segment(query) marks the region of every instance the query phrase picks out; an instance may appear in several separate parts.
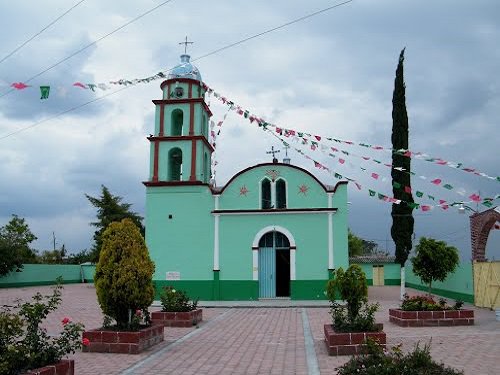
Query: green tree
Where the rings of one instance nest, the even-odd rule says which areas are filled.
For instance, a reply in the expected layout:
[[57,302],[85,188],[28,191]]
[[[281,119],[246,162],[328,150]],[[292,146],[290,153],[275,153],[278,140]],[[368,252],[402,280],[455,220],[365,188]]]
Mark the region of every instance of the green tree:
[[88,262],[91,262],[92,258],[92,253],[86,249],[85,249],[75,254],[72,254],[68,257],[67,262],[69,264],[80,264]]
[[415,275],[419,276],[423,283],[427,284],[429,295],[431,294],[433,281],[444,281],[449,273],[453,272],[459,263],[459,258],[458,251],[454,246],[449,246],[443,241],[438,241],[431,238],[422,237],[416,247],[416,256],[411,259],[413,266],[413,271]]
[[[393,150],[392,159],[392,164],[393,168],[391,172],[393,187],[393,194],[394,198],[404,201],[399,204],[393,204],[391,214],[393,222],[391,229],[391,235],[395,245],[395,262],[404,265],[412,248],[412,238],[414,226],[414,219],[412,215],[414,201],[411,193],[411,161],[410,157],[404,156],[409,144],[409,134],[408,117],[406,107],[405,88],[403,66],[405,48],[400,53],[394,85],[392,119],[393,119],[392,134],[392,146]],[[407,192],[405,188],[410,188]]]
[[131,328],[130,315],[138,310],[146,311],[153,301],[154,295],[154,290],[152,279],[155,267],[149,256],[148,250],[139,229],[132,220],[127,218],[119,222],[112,222],[104,232],[102,236],[102,247],[94,281],[99,303],[103,312],[116,320],[118,328]]
[[14,270],[21,270],[23,263],[32,263],[36,262],[36,252],[29,247],[29,244],[37,239],[37,238],[31,231],[24,218],[21,218],[16,215],[12,215],[12,219],[4,226],[0,228],[0,276],[3,276]]
[[125,218],[130,218],[140,230],[141,233],[144,237],[145,230],[142,224],[142,217],[135,212],[130,211],[131,204],[127,203],[122,203],[122,197],[112,195],[106,186],[102,185],[101,197],[93,197],[85,194],[86,197],[95,208],[97,208],[97,221],[90,224],[98,229],[94,232],[94,243],[91,252],[92,254],[91,261],[95,263],[99,260],[99,256],[102,245],[102,235],[111,222],[118,222]]
[[363,240],[352,233],[350,229],[348,229],[348,252],[350,257],[363,255],[364,251],[363,250]]

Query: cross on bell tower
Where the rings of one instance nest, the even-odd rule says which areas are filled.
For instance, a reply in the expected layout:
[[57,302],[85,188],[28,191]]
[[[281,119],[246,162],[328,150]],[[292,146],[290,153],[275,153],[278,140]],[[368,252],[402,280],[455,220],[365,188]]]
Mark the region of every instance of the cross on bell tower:
[[185,41],[179,43],[179,45],[180,45],[184,44],[184,48],[185,50],[184,54],[187,54],[187,46],[188,44],[192,44],[195,42],[191,41],[188,41],[188,37],[186,35],[185,40]]
[[278,159],[275,156],[275,154],[280,152],[280,150],[274,150],[274,146],[272,146],[271,150],[266,152],[266,154],[272,154],[273,156],[273,163],[278,163]]

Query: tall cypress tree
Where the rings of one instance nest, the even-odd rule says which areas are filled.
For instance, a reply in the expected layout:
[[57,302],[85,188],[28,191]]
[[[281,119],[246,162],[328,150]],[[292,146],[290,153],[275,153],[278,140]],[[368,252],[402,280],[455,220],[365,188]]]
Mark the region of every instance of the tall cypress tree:
[[[393,97],[393,107],[392,114],[393,124],[391,137],[393,150],[392,157],[393,168],[391,173],[393,184],[393,194],[394,198],[402,200],[401,204],[393,204],[391,214],[393,222],[391,229],[391,235],[396,247],[395,254],[397,263],[404,265],[412,248],[412,238],[414,226],[414,219],[412,215],[413,208],[412,203],[414,202],[411,191],[411,161],[410,157],[403,156],[404,152],[398,150],[408,150],[409,141],[408,116],[407,116],[403,67],[405,47],[400,54],[396,73]],[[403,171],[397,170],[394,168],[403,168]],[[404,188],[409,186],[409,190]]]

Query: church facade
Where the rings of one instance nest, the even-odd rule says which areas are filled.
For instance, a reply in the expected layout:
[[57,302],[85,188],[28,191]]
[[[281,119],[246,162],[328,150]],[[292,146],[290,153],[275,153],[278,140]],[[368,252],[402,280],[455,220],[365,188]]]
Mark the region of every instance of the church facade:
[[326,186],[304,168],[276,161],[250,166],[234,175],[224,186],[216,187],[211,182],[211,155],[214,150],[208,140],[211,112],[205,101],[205,91],[199,71],[189,61],[189,55],[181,55],[181,62],[161,85],[162,99],[153,101],[156,107],[154,134],[148,137],[150,144],[150,172],[146,187],[146,242],[152,259],[155,263],[154,281],[158,294],[162,286],[170,285],[186,291],[190,297],[202,300],[255,300],[264,298],[325,299],[325,285],[333,269],[348,266],[347,222],[347,182],[340,182],[333,186]]

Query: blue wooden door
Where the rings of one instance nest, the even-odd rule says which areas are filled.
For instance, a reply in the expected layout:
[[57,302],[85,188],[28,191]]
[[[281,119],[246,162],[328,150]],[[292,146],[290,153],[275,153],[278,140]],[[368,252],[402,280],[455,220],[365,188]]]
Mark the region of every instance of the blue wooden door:
[[259,247],[259,298],[276,298],[276,256],[274,247]]

